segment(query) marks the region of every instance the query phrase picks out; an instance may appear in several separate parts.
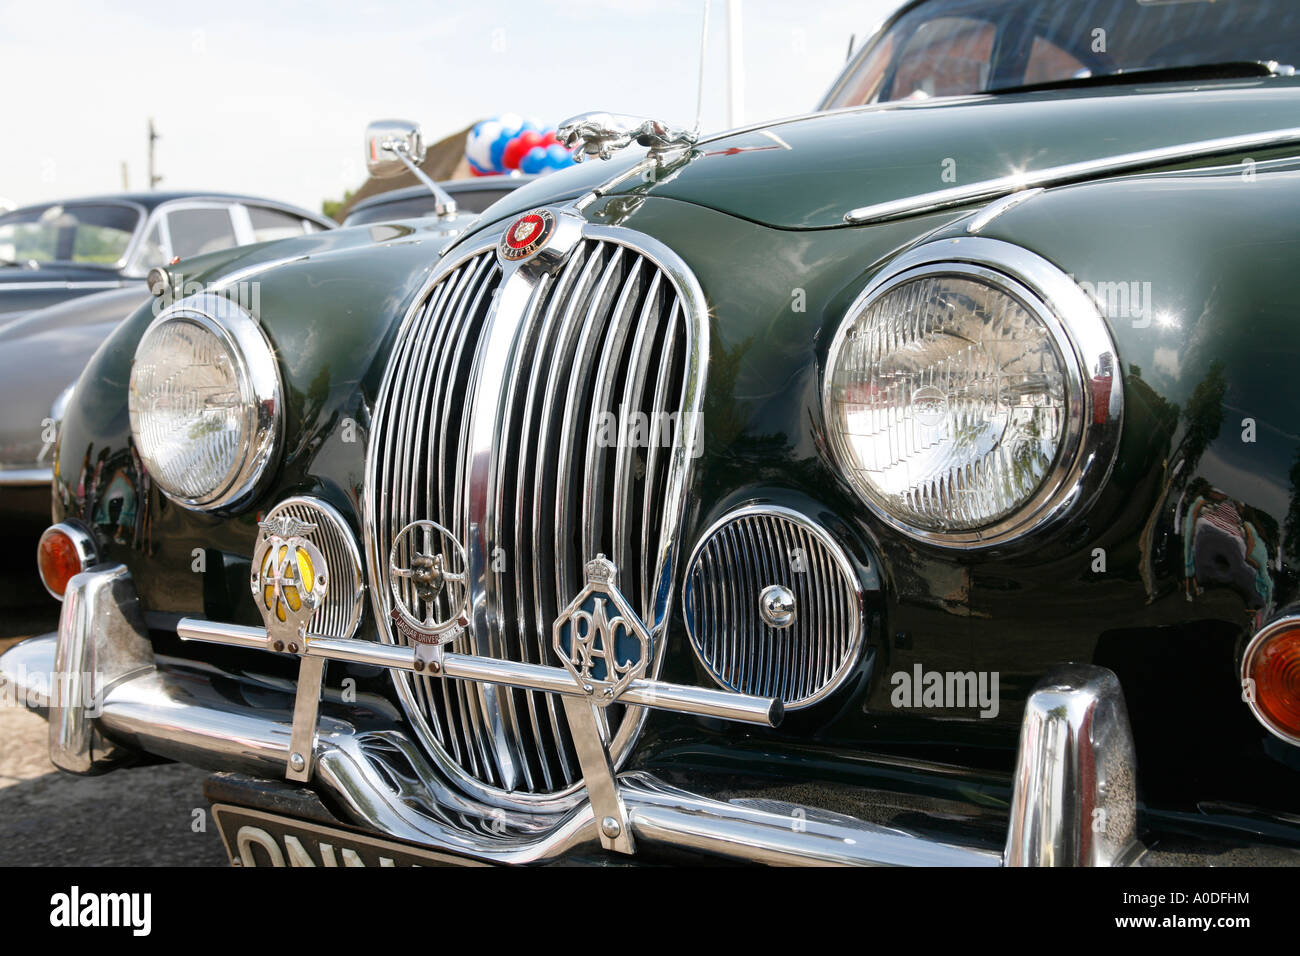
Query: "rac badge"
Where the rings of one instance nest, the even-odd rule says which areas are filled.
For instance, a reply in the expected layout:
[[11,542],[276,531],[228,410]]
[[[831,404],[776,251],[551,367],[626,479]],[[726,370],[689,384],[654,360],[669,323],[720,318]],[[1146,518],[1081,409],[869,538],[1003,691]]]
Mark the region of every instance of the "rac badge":
[[308,624],[314,612],[324,601],[328,584],[328,570],[326,561],[320,550],[306,537],[316,530],[317,526],[285,514],[280,514],[259,523],[261,533],[252,561],[251,589],[265,625],[269,641],[279,650],[299,651],[297,642],[306,642]]
[[530,258],[543,248],[555,230],[555,217],[548,209],[536,209],[519,217],[506,229],[499,242],[498,249],[500,257],[509,262],[520,262]]
[[391,616],[397,631],[415,650],[417,664],[423,665],[437,659],[440,652],[435,650],[459,637],[468,625],[468,560],[464,548],[452,533],[433,521],[417,520],[408,524],[396,535],[389,557],[388,577],[393,605]]
[[585,565],[586,582],[583,589],[557,617],[554,627],[554,650],[570,674],[595,703],[602,707],[614,702],[633,681],[644,675],[649,662],[652,640],[644,624],[616,585],[617,569],[602,553]]

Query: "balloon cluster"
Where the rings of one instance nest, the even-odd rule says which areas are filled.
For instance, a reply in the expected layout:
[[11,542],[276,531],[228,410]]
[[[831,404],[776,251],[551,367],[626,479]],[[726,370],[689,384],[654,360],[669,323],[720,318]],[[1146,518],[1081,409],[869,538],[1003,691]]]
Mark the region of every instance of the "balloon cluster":
[[475,176],[498,175],[517,171],[528,174],[545,173],[572,165],[574,161],[569,150],[558,141],[554,128],[546,129],[515,114],[505,114],[476,124],[467,136],[466,157],[472,172]]

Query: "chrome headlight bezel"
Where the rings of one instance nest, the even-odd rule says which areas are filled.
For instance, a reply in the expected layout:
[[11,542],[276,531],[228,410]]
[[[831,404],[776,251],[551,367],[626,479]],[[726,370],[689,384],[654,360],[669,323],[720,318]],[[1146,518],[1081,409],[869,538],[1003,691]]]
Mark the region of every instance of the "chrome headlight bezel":
[[[158,314],[138,341],[132,366],[130,390],[134,396],[136,358],[150,336],[167,323],[181,321],[196,325],[216,338],[230,355],[250,426],[242,436],[232,467],[203,495],[188,495],[169,487],[150,471],[150,476],[167,499],[193,511],[234,511],[254,499],[276,458],[283,431],[282,384],[273,349],[258,320],[234,301],[218,294],[204,292],[186,298]],[[132,439],[144,459],[134,409],[131,415]]]
[[[929,242],[900,254],[860,292],[844,315],[829,348],[822,374],[822,411],[830,457],[859,501],[887,525],[918,541],[951,549],[986,549],[1039,535],[1093,502],[1113,468],[1123,416],[1123,387],[1117,352],[1109,328],[1094,302],[1072,278],[1047,260],[1013,243],[979,237],[960,237]],[[850,329],[867,308],[899,285],[919,279],[948,275],[984,282],[1016,300],[1045,326],[1065,369],[1066,417],[1054,462],[1035,491],[1011,513],[983,527],[967,531],[938,531],[919,527],[884,508],[856,479],[833,426],[832,389],[834,372]]]

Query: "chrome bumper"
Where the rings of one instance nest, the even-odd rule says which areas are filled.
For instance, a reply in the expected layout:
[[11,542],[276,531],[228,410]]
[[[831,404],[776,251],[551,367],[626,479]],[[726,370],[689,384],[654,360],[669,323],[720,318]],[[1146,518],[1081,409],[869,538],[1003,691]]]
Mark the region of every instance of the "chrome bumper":
[[28,487],[49,486],[53,479],[53,468],[34,466],[22,468],[0,468],[0,487],[14,486],[19,487]]
[[[767,864],[950,865],[1109,865],[1130,862],[1141,850],[1135,839],[1135,759],[1122,695],[1115,675],[1101,668],[1069,664],[1033,691],[1022,728],[1007,843],[1002,853],[928,839],[909,832],[791,805],[789,811],[718,800],[666,785],[644,773],[619,773],[615,784],[633,839],[648,844]],[[49,717],[51,760],[62,769],[79,774],[107,772],[134,752],[145,752],[211,769],[283,778],[290,763],[294,727],[291,713],[272,713],[228,700],[202,700],[156,665],[128,571],[120,565],[98,567],[74,577],[67,590],[58,633],[28,640],[0,656],[0,692]],[[363,732],[344,722],[321,716],[315,734],[310,781],[332,795],[354,823],[412,843],[497,863],[543,863],[561,858],[579,846],[600,844],[599,823],[589,801],[562,815],[522,815],[480,805],[444,781],[409,738],[399,731]]]

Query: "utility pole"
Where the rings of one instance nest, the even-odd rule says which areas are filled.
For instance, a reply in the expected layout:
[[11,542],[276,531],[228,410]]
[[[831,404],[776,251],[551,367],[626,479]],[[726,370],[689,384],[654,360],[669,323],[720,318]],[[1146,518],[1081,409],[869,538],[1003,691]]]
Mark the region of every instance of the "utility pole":
[[161,137],[156,131],[152,117],[148,120],[148,174],[149,190],[155,190],[164,177],[155,173],[155,144]]
[[124,159],[120,165],[122,189],[125,192],[129,191],[128,164]]
[[727,128],[735,128],[743,124],[744,104],[744,74],[741,0],[727,0],[728,49],[727,106]]

